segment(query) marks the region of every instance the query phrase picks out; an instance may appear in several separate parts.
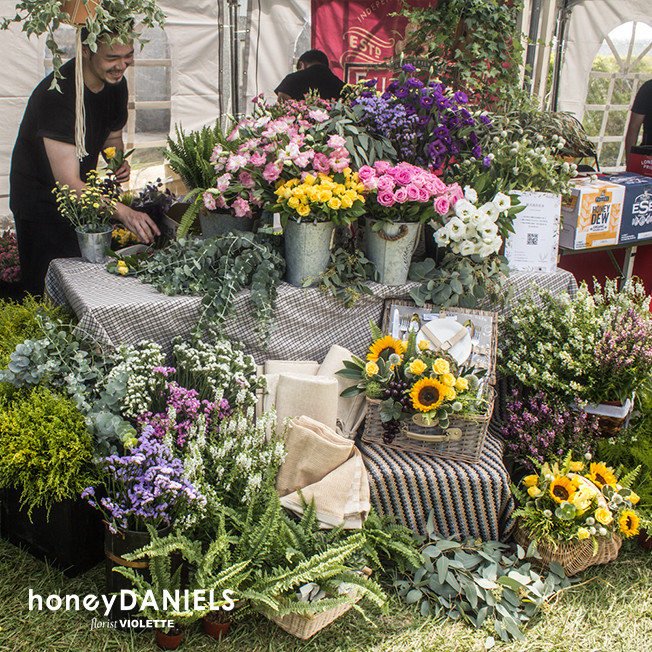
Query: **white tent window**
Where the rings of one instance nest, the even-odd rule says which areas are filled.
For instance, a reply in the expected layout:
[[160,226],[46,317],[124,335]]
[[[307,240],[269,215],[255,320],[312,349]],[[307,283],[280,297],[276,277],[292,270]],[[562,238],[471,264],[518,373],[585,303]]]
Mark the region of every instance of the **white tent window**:
[[605,38],[593,62],[589,77],[583,124],[591,140],[597,144],[598,159],[602,170],[612,170],[624,167],[624,141],[631,105],[638,90],[643,82],[652,77],[652,27],[644,22],[634,21],[625,23],[612,30]]
[[[171,106],[171,66],[170,49],[165,32],[158,27],[147,31],[148,41],[141,51],[137,46],[133,66],[129,68],[126,75],[129,91],[129,113],[125,141],[126,147],[146,148],[164,146],[170,128]],[[63,25],[57,32],[57,41],[62,47],[64,60],[74,56],[75,29]],[[45,75],[52,71],[52,62],[46,49],[45,64]]]

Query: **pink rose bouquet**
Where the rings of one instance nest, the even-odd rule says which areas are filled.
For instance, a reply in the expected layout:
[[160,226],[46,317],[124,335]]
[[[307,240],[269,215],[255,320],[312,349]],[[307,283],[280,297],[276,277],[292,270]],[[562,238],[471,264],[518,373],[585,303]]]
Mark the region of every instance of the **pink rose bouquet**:
[[403,162],[393,166],[385,161],[377,161],[373,167],[366,165],[361,167],[358,172],[359,179],[368,192],[367,211],[371,218],[383,221],[406,222],[426,222],[438,215],[446,215],[459,199],[463,197],[463,193],[457,184],[447,185],[437,176],[428,170]]

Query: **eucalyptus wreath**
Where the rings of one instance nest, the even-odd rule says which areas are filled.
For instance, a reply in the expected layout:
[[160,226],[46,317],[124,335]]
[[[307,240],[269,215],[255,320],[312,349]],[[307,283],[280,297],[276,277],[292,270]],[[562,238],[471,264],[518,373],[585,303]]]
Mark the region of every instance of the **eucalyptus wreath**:
[[228,234],[205,240],[191,239],[180,239],[171,243],[166,249],[156,251],[137,273],[143,281],[149,282],[158,290],[167,295],[203,295],[201,315],[192,333],[199,337],[208,330],[212,336],[221,334],[228,317],[234,312],[234,301],[237,293],[248,287],[257,325],[255,330],[260,342],[266,342],[269,336],[269,328],[274,316],[277,291],[285,270],[285,259],[265,241],[265,236],[251,233],[234,231]]

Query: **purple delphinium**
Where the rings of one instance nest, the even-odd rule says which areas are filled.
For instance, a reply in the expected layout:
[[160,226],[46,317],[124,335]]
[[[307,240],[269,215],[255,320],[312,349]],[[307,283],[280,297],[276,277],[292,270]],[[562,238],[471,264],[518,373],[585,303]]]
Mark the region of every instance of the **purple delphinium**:
[[560,457],[571,450],[580,455],[592,451],[599,432],[597,416],[573,410],[567,404],[540,391],[532,395],[528,395],[515,390],[507,404],[507,419],[502,431],[507,451],[511,453],[515,461],[530,470],[534,470],[535,466],[532,459],[542,463],[551,457]]
[[[138,417],[139,424],[144,427],[151,427],[153,436],[162,439],[172,426],[174,430],[175,440],[176,445],[182,448],[193,425],[200,414],[204,415],[207,427],[215,420],[219,421],[230,415],[230,407],[227,399],[222,399],[217,403],[205,400],[199,401],[197,390],[184,388],[173,381],[168,384],[168,397],[166,403],[166,412],[154,413],[148,412]],[[174,423],[172,423],[171,415],[173,415]]]
[[111,532],[116,533],[118,528],[144,531],[147,524],[159,528],[170,525],[173,519],[182,509],[195,503],[206,504],[206,498],[189,482],[184,477],[184,469],[182,461],[174,456],[167,446],[157,439],[151,426],[146,426],[136,445],[124,455],[112,455],[101,459],[98,466],[105,479],[105,495],[98,495],[93,487],[86,488],[82,494],[89,504],[103,512]]

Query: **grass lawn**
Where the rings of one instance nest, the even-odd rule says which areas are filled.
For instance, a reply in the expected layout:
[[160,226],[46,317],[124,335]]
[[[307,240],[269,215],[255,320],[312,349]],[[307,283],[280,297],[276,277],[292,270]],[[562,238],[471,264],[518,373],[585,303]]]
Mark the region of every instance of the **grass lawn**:
[[[580,576],[580,584],[563,593],[531,625],[525,633],[526,640],[509,644],[497,643],[493,650],[520,652],[652,652],[652,555],[629,542],[623,546],[619,559],[609,565],[591,568]],[[6,542],[0,540],[0,652],[103,652],[107,651],[138,652],[156,650],[152,632],[134,634],[110,630],[90,630],[91,619],[100,615],[86,612],[28,611],[28,588],[45,597],[53,593],[87,595],[104,593],[104,569],[102,564],[72,580]],[[424,618],[392,597],[389,616],[385,616],[371,608],[367,611],[368,621],[353,610],[306,642],[288,635],[262,617],[251,616],[237,625],[220,644],[206,637],[197,625],[193,628],[179,649],[187,652],[230,650],[248,652],[343,651],[424,652],[452,652],[483,651],[487,632],[449,621],[438,622]]]

